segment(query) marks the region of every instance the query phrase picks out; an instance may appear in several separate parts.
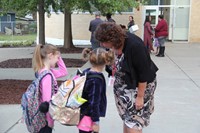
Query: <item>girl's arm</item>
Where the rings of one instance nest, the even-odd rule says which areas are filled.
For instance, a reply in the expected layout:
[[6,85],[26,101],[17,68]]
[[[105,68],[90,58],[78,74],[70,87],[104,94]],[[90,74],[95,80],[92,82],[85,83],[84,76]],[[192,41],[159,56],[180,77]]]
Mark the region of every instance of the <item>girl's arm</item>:
[[[41,102],[46,102],[44,101],[49,102],[51,100],[52,94],[52,79],[51,75],[47,75],[42,79],[41,84],[41,93],[42,95]],[[53,127],[54,126],[54,122],[49,113],[48,114],[47,112],[46,117],[48,124],[49,127]]]
[[56,79],[57,78],[58,78],[66,76],[68,73],[66,66],[61,57],[59,57],[59,59],[57,63],[58,67],[58,69],[56,69],[52,68],[51,71],[54,75]]
[[90,101],[91,111],[91,118],[93,122],[98,122],[99,120],[100,115],[99,112],[100,112],[99,109],[101,97],[100,98],[101,90],[101,81],[98,79],[93,79],[95,80],[91,80],[91,82],[90,87],[91,87],[89,95],[90,99],[89,103]]

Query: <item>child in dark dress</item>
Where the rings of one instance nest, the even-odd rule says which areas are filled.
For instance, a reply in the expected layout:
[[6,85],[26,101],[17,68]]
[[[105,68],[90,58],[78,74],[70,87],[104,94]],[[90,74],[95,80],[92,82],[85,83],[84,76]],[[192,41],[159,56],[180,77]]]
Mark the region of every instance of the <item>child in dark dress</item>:
[[114,53],[111,51],[106,51],[106,50],[102,48],[98,48],[91,51],[90,49],[84,49],[83,52],[83,58],[90,61],[91,67],[83,71],[83,73],[87,73],[87,76],[89,77],[93,76],[93,78],[86,78],[86,82],[83,90],[82,97],[88,101],[81,106],[81,118],[85,117],[83,116],[87,116],[91,119],[92,123],[91,130],[89,131],[84,131],[84,129],[79,129],[79,133],[98,133],[99,131],[99,125],[100,117],[105,117],[106,113],[107,102],[106,95],[106,84],[104,76],[102,72],[105,68],[105,65],[109,65],[113,63],[114,59]]

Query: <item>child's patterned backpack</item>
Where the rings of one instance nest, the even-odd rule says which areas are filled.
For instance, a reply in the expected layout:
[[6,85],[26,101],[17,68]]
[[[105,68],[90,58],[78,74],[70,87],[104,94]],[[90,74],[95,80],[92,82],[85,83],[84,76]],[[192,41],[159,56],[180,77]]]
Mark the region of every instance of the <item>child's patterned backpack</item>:
[[[39,102],[41,94],[40,93],[40,83],[45,76],[49,74],[50,74],[53,80],[52,74],[48,71],[46,70],[37,76],[36,77],[28,87],[25,93],[22,95],[21,104],[23,111],[23,118],[25,121],[28,131],[32,133],[36,133],[40,131],[41,128],[45,127],[45,126],[47,123],[45,117],[45,113],[43,113],[39,111],[40,101]],[[52,79],[52,83],[53,85],[53,81]]]

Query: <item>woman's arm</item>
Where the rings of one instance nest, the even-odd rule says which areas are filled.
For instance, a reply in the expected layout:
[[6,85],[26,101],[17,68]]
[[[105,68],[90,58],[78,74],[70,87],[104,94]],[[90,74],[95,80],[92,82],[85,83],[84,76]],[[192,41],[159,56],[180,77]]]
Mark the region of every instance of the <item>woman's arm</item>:
[[151,27],[150,23],[147,23],[147,26],[146,24],[148,32],[152,35],[153,35],[151,28]]
[[149,67],[148,52],[144,46],[143,42],[141,39],[137,41],[138,45],[132,49],[135,52],[132,52],[132,63],[133,67],[131,67],[135,70],[137,78],[136,78],[138,82],[138,91],[135,104],[136,105],[136,109],[141,109],[143,107],[144,103],[144,94],[147,84],[147,82],[149,78]]
[[139,82],[138,87],[138,91],[135,103],[136,109],[137,110],[141,109],[144,105],[144,95],[147,84],[147,82],[142,82],[144,83]]
[[58,78],[66,76],[68,73],[66,66],[61,57],[59,57],[59,59],[57,63],[58,67],[58,69],[56,69],[52,68],[51,71],[54,75],[56,79],[57,78]]
[[160,22],[162,21],[158,22],[157,27],[156,25],[155,31],[157,31],[157,32],[161,30],[163,26],[162,22]]

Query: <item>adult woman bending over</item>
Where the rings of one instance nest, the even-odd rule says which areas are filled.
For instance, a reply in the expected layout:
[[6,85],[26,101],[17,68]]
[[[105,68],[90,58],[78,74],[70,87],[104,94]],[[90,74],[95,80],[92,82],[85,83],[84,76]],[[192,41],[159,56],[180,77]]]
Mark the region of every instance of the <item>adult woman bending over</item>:
[[114,94],[117,108],[120,116],[124,123],[124,127],[123,132],[126,133],[142,133],[143,127],[149,125],[150,116],[153,112],[154,108],[154,93],[156,86],[156,74],[157,68],[150,58],[148,51],[145,47],[143,41],[137,36],[133,34],[126,32],[118,25],[111,23],[104,23],[100,24],[96,31],[95,36],[102,46],[114,50],[117,57],[114,66],[113,64],[113,69],[112,73],[113,73],[115,77],[114,86]]

